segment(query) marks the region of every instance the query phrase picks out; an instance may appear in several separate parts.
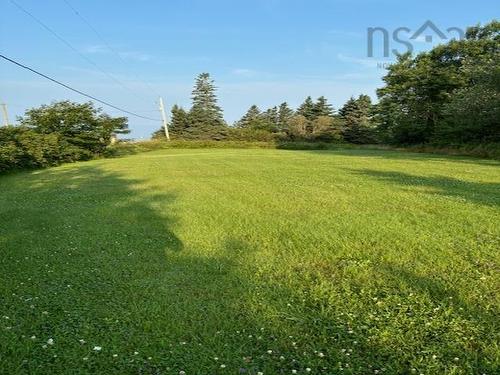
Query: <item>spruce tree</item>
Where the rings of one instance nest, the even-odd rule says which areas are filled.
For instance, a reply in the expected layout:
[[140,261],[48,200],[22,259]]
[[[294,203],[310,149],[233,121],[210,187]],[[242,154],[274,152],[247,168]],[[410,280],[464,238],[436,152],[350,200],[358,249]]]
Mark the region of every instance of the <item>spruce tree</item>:
[[310,121],[314,120],[315,116],[315,105],[310,95],[305,100],[299,107],[297,111],[297,115],[299,115],[303,116],[309,121]]
[[171,118],[170,131],[172,135],[183,136],[187,134],[191,125],[189,115],[184,109],[176,104],[172,107],[171,112]]
[[373,134],[371,112],[372,114],[372,105],[370,97],[366,95],[361,95],[356,99],[350,98],[339,111],[339,115],[342,120],[344,125],[343,136],[346,141],[353,143],[369,143],[373,142]]
[[261,117],[263,121],[267,126],[266,127],[271,131],[276,131],[278,127],[279,118],[279,114],[278,109],[275,105],[274,107],[267,109],[261,116]]
[[252,105],[248,110],[244,116],[236,123],[236,126],[242,128],[249,128],[254,126],[257,120],[258,122],[261,115],[261,112],[257,105]]
[[197,77],[192,94],[192,107],[189,114],[193,132],[194,133],[213,132],[225,126],[222,109],[217,104],[217,97],[215,92],[216,88],[213,81],[210,77],[209,73],[202,73]]
[[293,116],[294,115],[294,111],[288,106],[288,103],[284,102],[283,103],[279,105],[278,112],[278,130],[283,131],[287,129],[288,129],[288,125],[290,120]]
[[333,116],[334,112],[333,107],[329,104],[327,100],[324,96],[320,96],[314,105],[314,117],[317,118],[321,116],[325,116],[329,117]]

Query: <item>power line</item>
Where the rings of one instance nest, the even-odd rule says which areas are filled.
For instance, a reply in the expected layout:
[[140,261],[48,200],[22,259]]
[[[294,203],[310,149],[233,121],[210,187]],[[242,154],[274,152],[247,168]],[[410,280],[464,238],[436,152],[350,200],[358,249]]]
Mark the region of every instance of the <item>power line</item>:
[[[66,5],[82,20],[97,37],[104,45],[107,48],[125,65],[129,65],[128,64],[118,51],[110,45],[102,35],[83,15],[67,0],[63,0]],[[146,81],[139,79],[139,77],[133,74],[137,81],[141,83],[146,87],[154,94],[158,97],[162,95],[157,93],[155,89]]]
[[70,90],[100,103],[120,111],[136,117],[157,122],[161,120],[140,115],[124,109],[116,106],[106,101],[97,98],[91,95],[85,93],[68,85],[63,83],[40,72],[21,63],[7,57],[1,54],[0,53],[0,58],[1,58],[18,66],[34,73],[38,75]]
[[[60,41],[77,54],[88,63],[97,69],[113,81],[120,86],[133,94],[134,96],[139,97],[134,91],[129,88],[124,84],[112,75],[101,68],[92,60],[83,54],[69,42],[57,33],[51,28],[46,24],[14,0],[10,0],[10,2],[34,20],[45,29]],[[151,100],[141,97],[140,98],[149,101]]]

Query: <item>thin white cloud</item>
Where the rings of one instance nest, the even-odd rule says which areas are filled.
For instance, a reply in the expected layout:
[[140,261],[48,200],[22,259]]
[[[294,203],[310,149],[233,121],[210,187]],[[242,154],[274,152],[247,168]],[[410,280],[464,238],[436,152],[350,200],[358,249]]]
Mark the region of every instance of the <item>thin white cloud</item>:
[[127,52],[119,52],[120,56],[124,59],[129,59],[143,62],[147,62],[152,60],[153,58],[151,55],[139,52],[134,51],[131,51]]
[[254,70],[245,68],[236,68],[231,71],[231,74],[239,76],[249,77],[253,77],[257,75],[258,72]]
[[110,51],[103,45],[91,45],[84,48],[83,47],[83,52],[88,54],[92,54],[109,53]]
[[[151,55],[144,53],[136,51],[117,51],[118,55],[125,60],[131,60],[143,62],[147,62],[152,60],[153,58]],[[83,52],[87,54],[104,54],[106,55],[114,53],[111,49],[104,45],[96,44],[98,45],[91,45],[84,48]]]

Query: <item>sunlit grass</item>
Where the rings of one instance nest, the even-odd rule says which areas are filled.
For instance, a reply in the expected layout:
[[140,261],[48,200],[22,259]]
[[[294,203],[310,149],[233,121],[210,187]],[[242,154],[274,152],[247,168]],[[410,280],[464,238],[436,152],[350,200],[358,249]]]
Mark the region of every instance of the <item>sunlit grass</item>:
[[161,150],[114,160],[101,160],[0,177],[0,374],[30,373],[203,374],[334,374],[405,373],[428,374],[497,373],[499,366],[499,333],[500,164],[494,161],[369,150],[308,151],[214,150]]

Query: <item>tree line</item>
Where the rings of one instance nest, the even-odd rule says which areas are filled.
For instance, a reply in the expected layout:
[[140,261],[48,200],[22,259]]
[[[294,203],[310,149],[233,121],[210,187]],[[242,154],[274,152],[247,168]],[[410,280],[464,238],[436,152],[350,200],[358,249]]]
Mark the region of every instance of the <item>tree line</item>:
[[[193,103],[190,111],[176,105],[172,108],[170,129],[174,137],[185,139],[237,139],[266,140],[271,139],[341,141],[360,144],[377,143],[400,145],[430,144],[439,146],[492,143],[500,142],[500,22],[493,21],[487,25],[468,28],[463,40],[454,40],[413,56],[409,53],[399,55],[396,62],[388,67],[387,73],[383,78],[384,86],[377,91],[378,102],[374,104],[369,96],[365,95],[350,99],[336,111],[323,95],[314,101],[309,95],[295,111],[285,102],[269,109],[262,110],[256,105],[252,105],[241,119],[230,127],[224,122],[221,109],[218,105],[215,86],[208,72],[198,76],[192,95]],[[158,139],[164,136],[162,131],[156,131],[153,136]]]
[[[171,110],[170,131],[174,139],[203,139],[226,140],[347,142],[357,144],[428,145],[445,146],[468,145],[500,144],[500,22],[492,20],[489,24],[467,28],[464,40],[454,40],[413,56],[409,53],[398,56],[397,61],[389,67],[383,79],[384,86],[377,91],[378,102],[374,103],[368,95],[353,96],[336,111],[324,96],[314,99],[309,95],[298,108],[292,109],[287,102],[263,110],[253,104],[236,124],[229,125],[224,121],[222,108],[218,105],[215,83],[207,72],[197,76],[192,95],[192,107],[188,110],[176,105]],[[30,167],[42,167],[91,158],[104,154],[115,136],[129,132],[126,117],[111,117],[89,102],[81,104],[64,101],[27,110],[17,126],[0,127],[0,171]],[[161,129],[153,134],[154,138],[163,138],[165,132]]]
[[[187,110],[177,105],[172,106],[169,131],[174,139],[258,140],[267,141],[275,139],[289,140],[324,141],[339,141],[343,140],[354,143],[371,143],[375,142],[374,133],[374,107],[369,96],[361,95],[357,98],[352,98],[337,112],[323,95],[314,100],[309,95],[296,110],[292,109],[287,102],[262,110],[256,105],[252,105],[240,120],[230,126],[223,120],[223,112],[218,103],[215,84],[208,73],[202,73],[197,77],[192,94],[193,103],[191,109]],[[160,139],[165,137],[164,129],[160,129],[153,133],[153,138]]]

